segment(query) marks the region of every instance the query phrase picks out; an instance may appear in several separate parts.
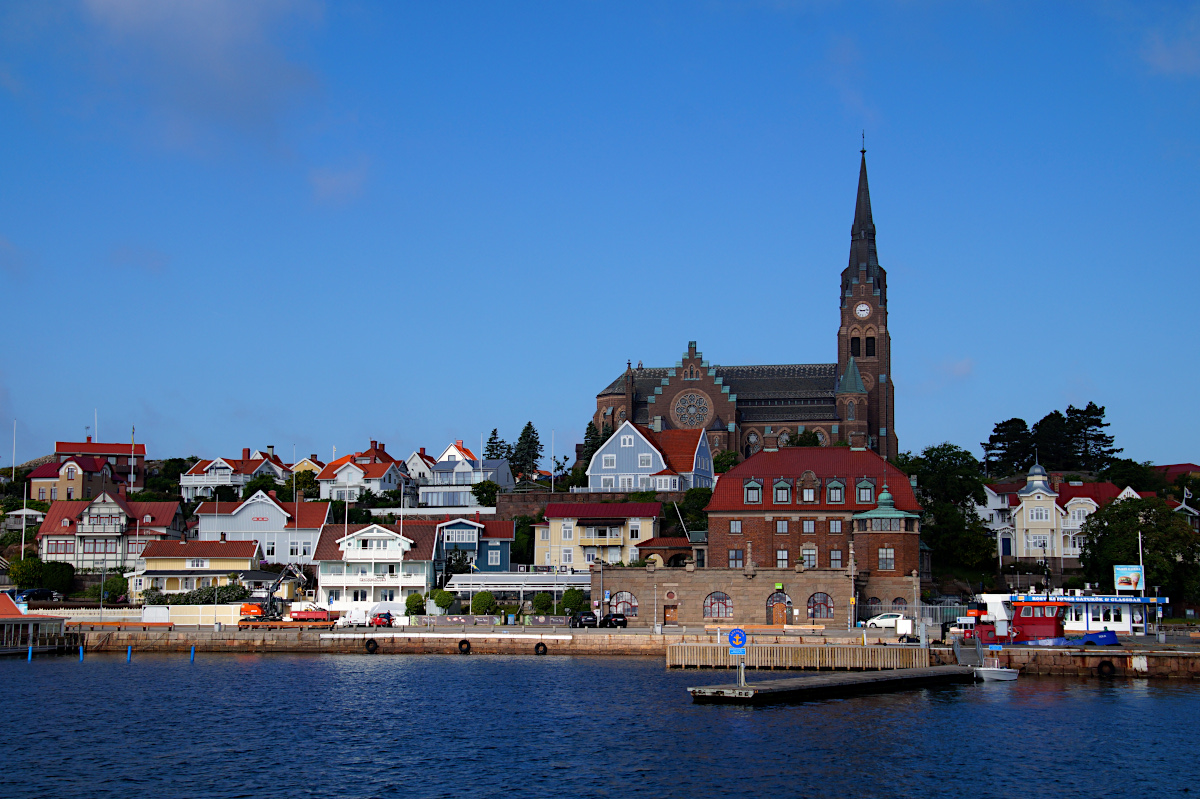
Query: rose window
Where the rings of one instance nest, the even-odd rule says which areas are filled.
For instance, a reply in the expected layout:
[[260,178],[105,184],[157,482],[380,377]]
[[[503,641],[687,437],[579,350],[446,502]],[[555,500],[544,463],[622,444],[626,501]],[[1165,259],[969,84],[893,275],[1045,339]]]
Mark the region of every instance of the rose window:
[[699,427],[704,425],[709,414],[708,399],[699,393],[688,392],[678,397],[675,408],[675,414],[681,426],[688,427]]

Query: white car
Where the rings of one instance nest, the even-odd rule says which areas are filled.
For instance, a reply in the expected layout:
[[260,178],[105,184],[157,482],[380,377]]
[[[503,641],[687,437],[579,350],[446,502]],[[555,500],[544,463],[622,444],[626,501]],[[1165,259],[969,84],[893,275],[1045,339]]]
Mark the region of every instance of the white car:
[[873,617],[868,620],[866,626],[869,628],[886,628],[884,627],[896,628],[898,620],[905,618],[903,614],[899,613],[884,613]]

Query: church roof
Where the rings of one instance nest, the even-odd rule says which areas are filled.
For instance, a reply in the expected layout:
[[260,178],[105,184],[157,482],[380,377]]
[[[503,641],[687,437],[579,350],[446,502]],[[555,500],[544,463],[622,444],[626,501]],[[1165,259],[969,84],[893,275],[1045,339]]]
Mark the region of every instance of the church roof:
[[[711,367],[714,373],[740,400],[766,398],[833,396],[837,377],[837,364],[785,364],[783,365],[723,366]],[[633,370],[635,395],[640,399],[652,394],[673,369],[652,367]],[[619,395],[624,393],[625,374],[623,372],[596,396]]]
[[855,360],[853,356],[851,356],[845,372],[838,386],[837,393],[842,394],[858,393],[859,394],[867,393]]

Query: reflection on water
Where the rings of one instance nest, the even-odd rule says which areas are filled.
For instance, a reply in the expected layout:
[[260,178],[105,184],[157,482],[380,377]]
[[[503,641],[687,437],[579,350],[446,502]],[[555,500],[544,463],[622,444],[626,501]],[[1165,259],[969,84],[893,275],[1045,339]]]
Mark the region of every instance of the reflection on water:
[[90,656],[83,664],[70,658],[0,661],[0,677],[8,690],[6,758],[0,773],[0,796],[387,796],[709,796],[917,796],[950,790],[974,796],[1095,796],[1111,791],[1162,794],[1186,790],[1194,748],[1194,719],[1200,716],[1200,687],[1193,683],[1038,678],[753,709],[691,704],[685,686],[727,681],[728,672],[665,672],[661,659],[458,656],[198,656],[194,665],[181,655]]

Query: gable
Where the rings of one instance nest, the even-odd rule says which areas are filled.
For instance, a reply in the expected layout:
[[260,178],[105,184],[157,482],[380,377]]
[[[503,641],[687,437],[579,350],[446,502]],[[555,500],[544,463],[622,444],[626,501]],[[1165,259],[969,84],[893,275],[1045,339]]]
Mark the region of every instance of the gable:
[[[617,430],[596,452],[586,472],[590,476],[604,476],[635,472],[643,474],[653,474],[667,468],[666,460],[655,444],[647,438],[640,429],[627,420],[620,425]],[[639,466],[641,454],[651,454],[651,465],[647,467]],[[604,468],[604,455],[614,456],[616,465],[612,468]],[[630,446],[623,446],[622,439],[633,439]]]

